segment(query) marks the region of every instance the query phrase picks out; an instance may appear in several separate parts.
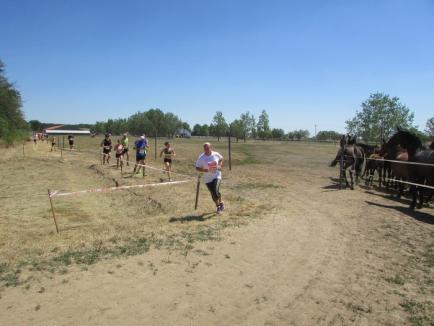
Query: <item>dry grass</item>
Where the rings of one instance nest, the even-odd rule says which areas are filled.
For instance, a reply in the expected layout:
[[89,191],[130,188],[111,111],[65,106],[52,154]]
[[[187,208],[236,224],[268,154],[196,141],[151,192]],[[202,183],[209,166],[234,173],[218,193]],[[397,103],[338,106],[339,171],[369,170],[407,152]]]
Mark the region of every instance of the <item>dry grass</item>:
[[[39,142],[36,149],[30,142],[26,146],[24,159],[20,147],[8,151],[0,165],[3,186],[0,191],[2,207],[0,214],[0,254],[2,260],[4,284],[17,284],[16,271],[28,267],[34,270],[49,270],[76,262],[92,263],[100,259],[123,254],[127,255],[141,252],[149,246],[171,246],[185,249],[185,243],[214,239],[218,229],[227,226],[239,225],[272,209],[278,204],[278,196],[274,196],[275,191],[280,192],[289,184],[278,176],[278,171],[309,165],[323,167],[334,151],[334,146],[277,143],[234,143],[232,156],[234,167],[232,171],[225,170],[222,192],[227,203],[227,212],[221,217],[217,218],[206,188],[202,185],[199,202],[199,210],[194,211],[195,185],[194,163],[201,150],[202,140],[188,139],[174,139],[172,145],[176,148],[175,171],[189,175],[191,182],[184,184],[151,188],[136,188],[106,193],[95,193],[53,198],[60,234],[56,235],[46,190],[73,191],[119,185],[130,185],[166,181],[168,177],[159,171],[147,169],[148,176],[132,175],[132,167],[125,167],[123,175],[114,165],[113,157],[110,166],[101,166],[97,148],[101,138],[77,137],[77,147],[80,152],[64,151],[62,160],[60,150],[50,152],[48,144]],[[157,169],[162,167],[161,159],[154,160],[153,147],[148,156],[148,163]],[[214,142],[217,151],[228,157],[226,142]],[[299,152],[307,147],[313,155],[301,157]],[[271,176],[267,168],[272,162],[276,173]],[[163,147],[164,139],[158,139],[158,148]],[[175,176],[175,180],[185,180],[189,177]],[[145,241],[147,246],[142,246],[139,240]],[[270,198],[265,202],[256,198]],[[288,158],[292,162],[288,167]]]

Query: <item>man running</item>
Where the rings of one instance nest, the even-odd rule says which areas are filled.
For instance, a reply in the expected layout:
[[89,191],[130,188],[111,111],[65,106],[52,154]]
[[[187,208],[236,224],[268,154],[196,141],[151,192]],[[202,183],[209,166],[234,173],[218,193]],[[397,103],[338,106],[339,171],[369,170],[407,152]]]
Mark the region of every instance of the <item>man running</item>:
[[144,134],[135,142],[136,156],[136,163],[133,172],[133,174],[138,173],[140,172],[140,168],[143,168],[143,176],[146,176],[145,170],[145,166],[146,162],[145,163],[147,153],[148,143],[145,135]]
[[103,165],[104,165],[106,161],[108,165],[109,164],[111,149],[112,151],[112,142],[110,138],[110,134],[106,133],[105,136],[104,140],[102,141],[100,146],[103,148]]
[[129,152],[128,154],[129,146],[128,148],[129,144],[128,133],[126,133],[128,132],[124,133],[122,139],[121,138],[121,143],[123,147],[123,157],[127,158],[126,159],[126,165],[129,166]]
[[177,155],[176,154],[174,148],[172,148],[170,143],[169,142],[165,142],[165,147],[161,150],[160,154],[160,158],[164,155],[164,167],[168,175],[169,179],[169,181],[172,181],[171,175],[172,167],[172,158]]
[[219,190],[222,177],[221,169],[223,162],[223,156],[217,152],[213,151],[213,147],[210,143],[206,143],[203,145],[204,153],[200,155],[196,163],[196,170],[200,172],[204,172],[203,178],[206,185],[211,194],[213,200],[216,205],[218,214],[221,214],[225,208]]
[[70,134],[68,137],[69,146],[70,148],[70,152],[73,149],[74,145],[75,138],[74,135]]

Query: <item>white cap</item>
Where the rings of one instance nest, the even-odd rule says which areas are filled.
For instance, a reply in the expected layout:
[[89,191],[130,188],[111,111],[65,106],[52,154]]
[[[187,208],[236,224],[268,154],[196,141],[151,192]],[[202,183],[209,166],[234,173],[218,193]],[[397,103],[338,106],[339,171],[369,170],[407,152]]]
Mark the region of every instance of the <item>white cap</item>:
[[144,139],[145,139],[145,136],[142,136],[139,138]]

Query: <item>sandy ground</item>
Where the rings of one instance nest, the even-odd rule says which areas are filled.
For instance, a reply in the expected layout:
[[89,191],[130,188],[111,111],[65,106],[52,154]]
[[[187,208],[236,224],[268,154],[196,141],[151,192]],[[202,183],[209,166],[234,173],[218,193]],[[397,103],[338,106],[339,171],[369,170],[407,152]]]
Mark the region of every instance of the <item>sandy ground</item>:
[[[430,253],[434,242],[434,216],[432,208],[425,208],[415,213],[408,211],[406,202],[391,200],[387,194],[368,189],[337,190],[331,178],[336,177],[336,170],[323,167],[309,170],[310,162],[304,163],[294,156],[291,165],[279,160],[271,171],[258,164],[250,169],[240,167],[226,174],[228,188],[236,174],[244,171],[257,180],[268,180],[279,187],[268,189],[238,190],[241,195],[245,191],[257,201],[266,202],[269,208],[245,225],[220,229],[217,241],[196,242],[188,253],[153,248],[143,255],[101,261],[84,270],[78,266],[71,267],[67,273],[38,278],[27,286],[7,287],[0,294],[0,319],[2,325],[349,325],[396,325],[407,324],[428,325],[433,322],[434,276]],[[218,226],[220,217],[212,216],[213,223]],[[170,224],[174,228],[190,222]],[[227,201],[228,207],[237,204]]]

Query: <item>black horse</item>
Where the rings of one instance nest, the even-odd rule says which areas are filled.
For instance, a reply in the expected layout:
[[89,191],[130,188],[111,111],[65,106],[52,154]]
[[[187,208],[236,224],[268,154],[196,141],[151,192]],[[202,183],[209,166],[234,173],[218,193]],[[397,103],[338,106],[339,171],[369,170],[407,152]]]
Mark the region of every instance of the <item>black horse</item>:
[[350,189],[354,190],[354,185],[353,174],[355,171],[356,179],[356,185],[358,184],[358,180],[361,173],[362,166],[364,161],[364,153],[363,149],[356,144],[356,136],[351,137],[350,135],[345,135],[347,136],[342,136],[340,143],[340,148],[335,158],[331,163],[330,166],[333,167],[339,163],[347,187],[349,184],[346,175],[346,169],[351,168],[349,172],[351,181]]
[[[386,149],[392,149],[399,145],[401,147],[407,150],[409,162],[422,163],[420,164],[408,164],[408,171],[409,181],[413,183],[423,184],[431,186],[434,186],[434,150],[430,149],[422,150],[422,143],[419,138],[410,132],[402,129],[398,127],[397,132],[389,140],[386,145]],[[423,187],[417,187],[412,184],[410,190],[412,194],[412,202],[410,206],[413,210],[416,206],[417,198],[417,194],[419,191],[419,207],[421,207],[423,203]]]

